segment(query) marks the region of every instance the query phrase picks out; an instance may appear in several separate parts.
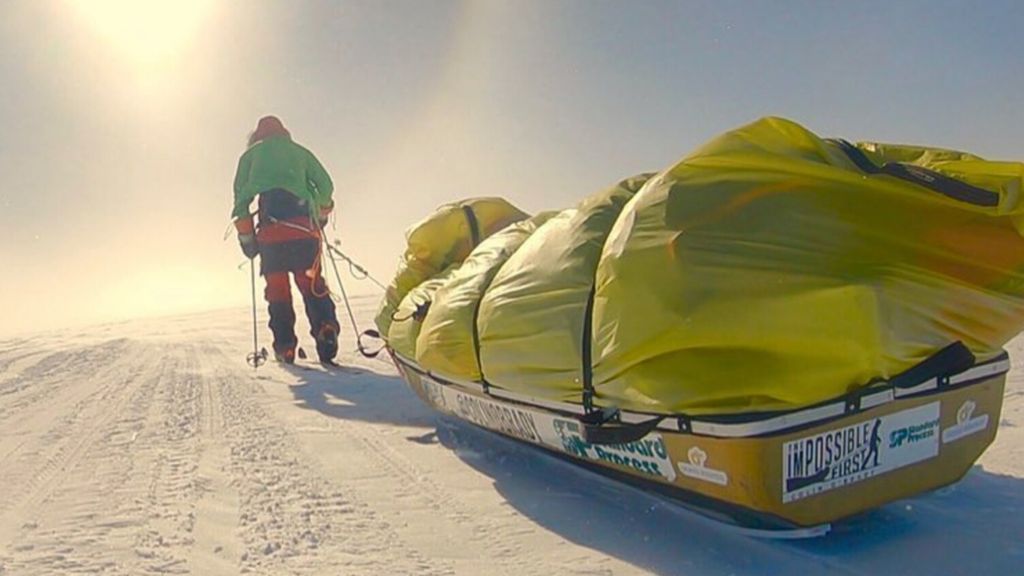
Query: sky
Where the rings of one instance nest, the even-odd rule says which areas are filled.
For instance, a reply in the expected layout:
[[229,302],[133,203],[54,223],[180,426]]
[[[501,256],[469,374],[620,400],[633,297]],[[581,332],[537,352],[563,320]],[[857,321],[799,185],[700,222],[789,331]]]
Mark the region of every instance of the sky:
[[[1016,1],[786,1],[426,0],[7,0],[0,4],[0,290],[0,336],[136,317],[250,305],[250,275],[229,228],[234,167],[259,116],[274,114],[323,162],[335,181],[336,215],[328,231],[348,254],[386,284],[404,248],[404,230],[442,204],[471,196],[502,196],[528,212],[565,208],[629,175],[665,168],[714,135],[770,114],[791,118],[823,136],[948,147],[999,160],[1024,160],[1024,54],[1018,42],[1024,4]],[[343,275],[348,293],[374,293],[375,285]]]

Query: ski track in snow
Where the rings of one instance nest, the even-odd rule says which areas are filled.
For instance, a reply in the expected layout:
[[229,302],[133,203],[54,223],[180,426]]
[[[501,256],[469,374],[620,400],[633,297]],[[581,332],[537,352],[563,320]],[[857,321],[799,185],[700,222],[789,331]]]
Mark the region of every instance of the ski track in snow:
[[[1013,363],[996,442],[962,482],[933,493],[886,506],[840,523],[824,538],[794,542],[751,539],[633,488],[624,487],[534,449],[433,412],[408,390],[388,363],[343,352],[341,370],[269,364],[255,371],[244,363],[250,341],[248,310],[230,310],[99,326],[63,334],[37,334],[0,341],[0,575],[129,574],[426,574],[587,574],[831,574],[1016,574],[1024,563],[1024,337],[1010,344]],[[377,299],[355,298],[356,318],[368,327]],[[342,349],[355,347],[347,330]]]

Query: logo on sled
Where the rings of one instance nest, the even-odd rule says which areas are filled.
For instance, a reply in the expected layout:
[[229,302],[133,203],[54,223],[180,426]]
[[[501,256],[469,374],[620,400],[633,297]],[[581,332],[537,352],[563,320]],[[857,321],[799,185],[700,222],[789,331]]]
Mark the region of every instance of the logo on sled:
[[688,450],[687,455],[689,462],[678,462],[679,469],[685,476],[696,479],[709,482],[723,486],[728,485],[728,475],[723,471],[710,468],[706,466],[708,456],[706,452],[699,447],[693,446]]
[[973,416],[977,406],[976,402],[972,400],[967,400],[960,407],[957,412],[957,424],[942,431],[942,440],[943,444],[953,442],[970,435],[983,430],[988,427],[989,418],[987,414],[980,415],[976,417]]
[[560,440],[562,451],[583,459],[620,465],[647,475],[661,477],[671,481],[675,479],[675,472],[668,457],[668,451],[660,434],[652,433],[637,441],[623,444],[601,445],[592,444],[583,439],[578,422],[555,418],[553,422],[554,432]]
[[933,457],[938,454],[938,439],[940,402],[934,403],[867,420],[851,425],[787,442],[783,446],[783,502],[790,502],[853,483]]
[[439,409],[452,413],[470,422],[526,441],[539,442],[541,439],[534,416],[529,412],[511,407],[482,398],[463,393],[439,384],[424,376],[422,381],[424,392],[430,403]]

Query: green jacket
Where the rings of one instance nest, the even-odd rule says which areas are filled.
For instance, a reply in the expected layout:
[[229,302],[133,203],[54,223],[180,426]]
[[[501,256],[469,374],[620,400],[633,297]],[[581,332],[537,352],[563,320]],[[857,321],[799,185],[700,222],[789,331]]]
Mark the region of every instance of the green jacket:
[[290,137],[282,135],[269,137],[249,147],[240,158],[234,181],[234,207],[232,213],[233,218],[243,218],[249,214],[249,206],[253,199],[261,193],[273,189],[284,189],[309,202],[312,214],[318,208],[332,205],[333,182],[323,166],[309,150],[292,141]]

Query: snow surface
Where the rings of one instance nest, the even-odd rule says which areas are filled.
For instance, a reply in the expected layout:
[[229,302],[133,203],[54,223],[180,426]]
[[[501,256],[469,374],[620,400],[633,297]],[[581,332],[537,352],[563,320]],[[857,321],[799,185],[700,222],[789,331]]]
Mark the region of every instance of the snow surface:
[[[1013,364],[997,441],[961,483],[931,494],[890,505],[838,524],[826,538],[798,541],[761,540],[740,535],[638,490],[625,488],[533,449],[440,415],[423,405],[384,360],[364,360],[352,351],[341,354],[346,368],[335,373],[269,364],[255,372],[243,361],[252,344],[249,310],[229,310],[0,340],[0,574],[512,574],[679,574],[683,575],[772,574],[1021,574],[1024,557],[1024,337],[1010,344]],[[368,327],[376,299],[356,298],[356,319]]]

